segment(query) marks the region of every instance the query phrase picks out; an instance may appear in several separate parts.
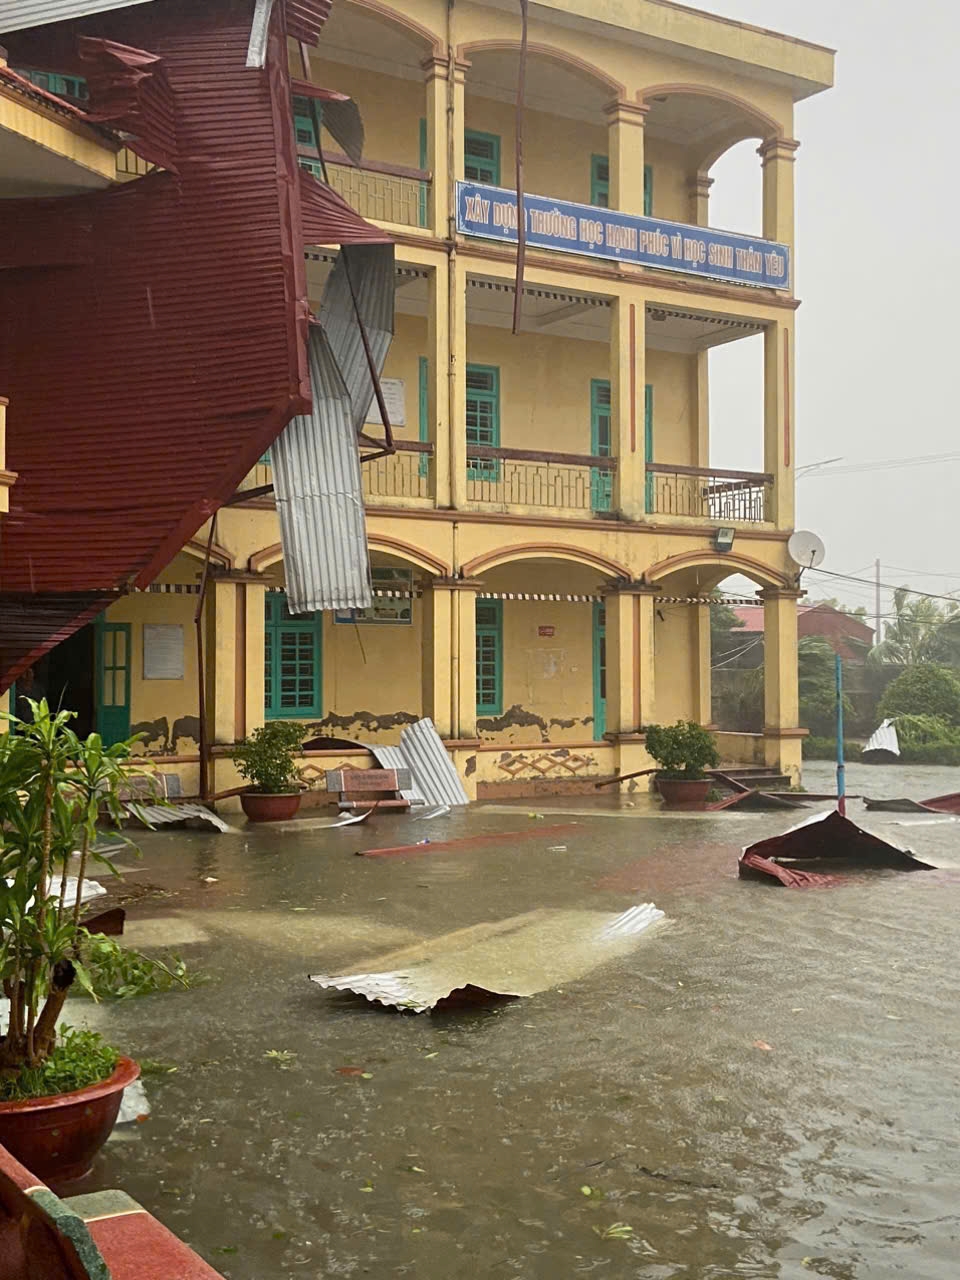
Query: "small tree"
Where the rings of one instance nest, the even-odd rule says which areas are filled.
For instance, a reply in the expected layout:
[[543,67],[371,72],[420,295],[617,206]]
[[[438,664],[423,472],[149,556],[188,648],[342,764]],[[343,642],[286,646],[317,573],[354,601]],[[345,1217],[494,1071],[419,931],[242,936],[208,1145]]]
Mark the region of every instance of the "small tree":
[[239,773],[253,784],[254,790],[266,794],[286,794],[299,790],[300,772],[296,765],[296,757],[302,745],[303,731],[301,724],[284,721],[274,721],[257,728],[250,737],[236,747],[233,754]]
[[705,778],[705,769],[719,766],[720,760],[712,735],[700,725],[689,721],[679,721],[673,726],[652,725],[644,729],[648,754],[660,765],[660,773],[666,778],[689,780],[699,780]]
[[[138,738],[106,748],[97,733],[82,740],[68,727],[74,712],[51,713],[46,700],[30,701],[32,724],[5,714],[14,731],[0,736],[0,980],[9,1005],[9,1027],[0,1041],[0,1076],[19,1076],[21,1071],[42,1066],[56,1047],[57,1023],[67,996],[75,980],[92,993],[92,983],[80,960],[81,942],[87,936],[80,919],[86,873],[91,859],[114,868],[95,848],[96,822],[103,805],[120,824],[122,794],[136,768],[129,761]],[[70,884],[74,851],[79,851],[74,885]]]
[[895,719],[899,715],[940,717],[952,725],[960,725],[960,681],[949,671],[930,665],[919,665],[908,669],[889,685],[878,705],[879,717]]
[[[836,729],[836,653],[825,637],[801,637],[798,643],[799,710],[801,722],[815,736],[834,736]],[[853,714],[853,706],[845,694],[844,699],[844,711],[847,718]]]

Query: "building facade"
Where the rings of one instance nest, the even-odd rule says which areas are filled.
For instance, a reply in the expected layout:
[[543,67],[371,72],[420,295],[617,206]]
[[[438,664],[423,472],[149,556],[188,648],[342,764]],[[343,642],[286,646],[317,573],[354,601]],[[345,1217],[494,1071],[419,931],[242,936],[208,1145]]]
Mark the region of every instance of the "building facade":
[[[323,752],[315,768],[353,757],[350,742],[395,742],[405,722],[430,715],[474,795],[566,789],[646,766],[643,726],[684,718],[711,721],[709,593],[733,573],[751,579],[763,604],[766,663],[765,725],[762,735],[720,735],[724,759],[773,764],[799,777],[796,569],[786,551],[794,523],[795,386],[794,105],[833,83],[833,53],[815,45],[657,0],[545,0],[530,18],[522,146],[528,229],[518,334],[511,332],[516,302],[516,110],[520,23],[508,6],[435,0],[337,0],[310,65],[310,80],[358,102],[367,132],[362,168],[347,161],[296,95],[291,105],[301,165],[322,173],[360,214],[388,229],[397,246],[395,334],[383,375],[398,450],[363,467],[375,606],[359,613],[291,616],[284,604],[284,569],[267,454],[216,518],[204,615],[207,711],[218,791],[236,782],[227,749],[268,718],[298,719]],[[198,694],[193,622],[207,530],[186,546],[149,589],[120,598],[41,674],[48,689],[83,684],[90,724],[145,733],[149,752],[178,765],[189,788],[196,783]],[[751,335],[763,335],[764,472],[731,471],[710,449],[708,351]],[[710,168],[733,144],[756,138],[764,220],[761,238],[729,237],[710,230]],[[316,305],[337,251],[321,244],[307,250],[308,298]],[[378,436],[376,408],[365,431]]]

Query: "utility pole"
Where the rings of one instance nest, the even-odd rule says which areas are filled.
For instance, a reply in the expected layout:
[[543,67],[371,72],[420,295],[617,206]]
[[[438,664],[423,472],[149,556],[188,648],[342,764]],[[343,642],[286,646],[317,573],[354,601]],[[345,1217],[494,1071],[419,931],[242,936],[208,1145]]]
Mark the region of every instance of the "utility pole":
[[881,630],[881,564],[879,558],[875,560],[875,645],[879,645],[882,639]]

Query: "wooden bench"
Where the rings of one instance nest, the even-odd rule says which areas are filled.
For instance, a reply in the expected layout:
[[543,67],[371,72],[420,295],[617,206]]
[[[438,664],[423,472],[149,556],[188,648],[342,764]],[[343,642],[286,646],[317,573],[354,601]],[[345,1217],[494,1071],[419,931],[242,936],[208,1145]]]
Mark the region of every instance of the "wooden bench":
[[404,769],[395,770],[387,769],[349,770],[341,769],[326,771],[326,791],[339,793],[338,808],[342,810],[374,808],[378,809],[409,810],[410,802],[399,793],[412,787],[411,771]]

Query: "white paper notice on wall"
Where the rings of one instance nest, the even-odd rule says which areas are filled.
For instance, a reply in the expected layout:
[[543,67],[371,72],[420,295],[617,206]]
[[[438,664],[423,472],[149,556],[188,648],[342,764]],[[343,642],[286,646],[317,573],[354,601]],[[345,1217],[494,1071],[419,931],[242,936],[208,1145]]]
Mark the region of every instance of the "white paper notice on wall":
[[[392,426],[399,427],[406,426],[405,400],[405,380],[397,378],[381,378],[381,387],[390,421]],[[366,423],[382,425],[382,421],[378,403],[374,394],[366,418]]]
[[184,678],[184,627],[179,624],[143,624],[143,679],[175,680]]

